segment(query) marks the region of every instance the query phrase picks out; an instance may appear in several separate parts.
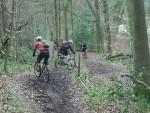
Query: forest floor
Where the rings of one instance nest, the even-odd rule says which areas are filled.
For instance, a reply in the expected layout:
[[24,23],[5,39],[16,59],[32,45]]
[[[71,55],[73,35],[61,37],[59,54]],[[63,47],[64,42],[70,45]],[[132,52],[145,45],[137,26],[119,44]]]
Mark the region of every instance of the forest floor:
[[[0,113],[103,113],[101,112],[97,112],[94,110],[92,111],[87,103],[87,99],[84,95],[82,91],[79,90],[81,89],[79,86],[75,78],[76,78],[73,72],[66,71],[65,69],[60,69],[58,70],[50,68],[50,72],[51,74],[50,81],[47,83],[35,77],[35,75],[31,72],[21,73],[15,76],[11,77],[0,78]],[[81,61],[81,69],[85,72],[100,79],[109,79],[114,76],[117,75],[125,70],[125,68],[122,64],[106,62],[105,60],[100,59],[98,55],[94,53],[90,53],[89,55],[88,53],[88,59],[84,60]]]

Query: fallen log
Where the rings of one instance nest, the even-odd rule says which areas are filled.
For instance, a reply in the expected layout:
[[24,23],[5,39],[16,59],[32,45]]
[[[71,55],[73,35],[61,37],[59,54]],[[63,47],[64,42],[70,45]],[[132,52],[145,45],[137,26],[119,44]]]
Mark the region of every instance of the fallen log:
[[123,59],[132,58],[132,55],[130,54],[118,53],[120,54],[110,55],[106,56],[106,60],[118,59],[116,58],[120,59]]

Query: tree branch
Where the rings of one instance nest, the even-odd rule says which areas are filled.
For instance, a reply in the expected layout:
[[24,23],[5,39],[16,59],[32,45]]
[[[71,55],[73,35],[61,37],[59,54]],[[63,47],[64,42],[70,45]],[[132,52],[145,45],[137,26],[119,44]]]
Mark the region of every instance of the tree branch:
[[124,74],[120,76],[123,77],[125,76],[132,79],[132,81],[133,81],[138,84],[143,85],[146,89],[150,91],[150,86],[149,86],[145,83],[142,81],[138,80],[132,76],[127,74]]
[[88,5],[92,12],[95,17],[96,17],[96,13],[93,7],[92,6],[92,5],[89,0],[86,0],[88,4]]
[[20,31],[24,26],[28,25],[28,22],[25,22],[25,23],[21,25],[17,28],[16,27],[16,31]]

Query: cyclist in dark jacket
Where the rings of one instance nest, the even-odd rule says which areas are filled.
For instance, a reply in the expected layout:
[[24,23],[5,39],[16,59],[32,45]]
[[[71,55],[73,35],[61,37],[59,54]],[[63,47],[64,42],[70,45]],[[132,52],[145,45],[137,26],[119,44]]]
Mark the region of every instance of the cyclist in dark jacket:
[[73,44],[72,40],[67,41],[65,40],[62,44],[59,50],[59,54],[61,54],[65,56],[69,55],[69,49],[74,55],[75,53],[72,47],[72,42]]
[[86,58],[87,60],[87,45],[85,41],[80,45],[82,46],[80,46],[83,58]]
[[80,49],[81,47],[81,52],[86,52],[87,46],[86,42],[85,41],[81,44]]

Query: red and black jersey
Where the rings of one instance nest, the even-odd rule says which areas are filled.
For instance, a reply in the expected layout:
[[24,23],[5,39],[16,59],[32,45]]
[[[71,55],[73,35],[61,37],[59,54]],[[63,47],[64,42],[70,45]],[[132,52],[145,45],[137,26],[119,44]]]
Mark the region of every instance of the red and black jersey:
[[44,44],[41,43],[43,42],[36,42],[33,46],[33,48],[38,50],[41,51],[49,51],[49,48],[47,46],[46,48]]

